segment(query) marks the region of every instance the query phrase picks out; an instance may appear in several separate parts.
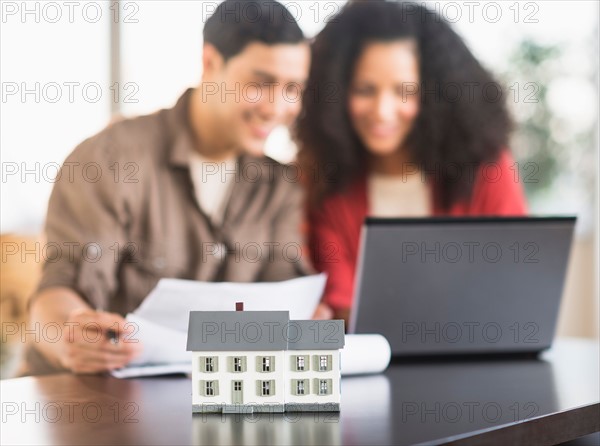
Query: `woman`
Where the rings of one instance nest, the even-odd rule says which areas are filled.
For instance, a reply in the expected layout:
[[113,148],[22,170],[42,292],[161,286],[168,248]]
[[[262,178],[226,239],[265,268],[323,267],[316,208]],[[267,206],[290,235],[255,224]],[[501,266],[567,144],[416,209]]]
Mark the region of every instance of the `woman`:
[[352,302],[354,278],[361,226],[366,216],[400,217],[502,215],[523,215],[526,211],[525,201],[508,145],[511,122],[498,85],[471,53],[460,38],[441,17],[419,5],[384,1],[350,2],[327,26],[314,41],[312,66],[304,98],[304,109],[299,122],[300,160],[313,175],[308,178],[311,254],[316,267],[330,276],[319,314],[324,315],[331,307],[335,316],[347,318]]

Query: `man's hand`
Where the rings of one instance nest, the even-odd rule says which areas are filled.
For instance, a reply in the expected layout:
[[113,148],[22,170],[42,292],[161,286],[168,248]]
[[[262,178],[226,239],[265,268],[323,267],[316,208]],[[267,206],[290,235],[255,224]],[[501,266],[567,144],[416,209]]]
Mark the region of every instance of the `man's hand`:
[[70,313],[65,325],[67,329],[61,339],[59,359],[62,366],[76,373],[96,373],[119,368],[126,365],[141,352],[142,345],[134,338],[135,326],[128,322],[118,314],[112,313],[95,311],[91,309],[76,309]]
[[327,305],[324,303],[319,303],[312,317],[313,320],[328,320],[333,318],[334,314],[333,310]]

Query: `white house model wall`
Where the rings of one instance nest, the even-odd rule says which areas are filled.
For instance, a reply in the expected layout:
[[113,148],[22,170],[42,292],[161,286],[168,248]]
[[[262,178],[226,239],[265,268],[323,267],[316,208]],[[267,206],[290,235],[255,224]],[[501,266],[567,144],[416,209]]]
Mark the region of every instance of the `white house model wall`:
[[344,325],[342,320],[329,321],[289,320],[289,313],[281,311],[214,311],[208,312],[192,311],[190,315],[188,334],[188,350],[192,351],[192,412],[245,412],[322,411],[340,411],[340,350],[344,344]]

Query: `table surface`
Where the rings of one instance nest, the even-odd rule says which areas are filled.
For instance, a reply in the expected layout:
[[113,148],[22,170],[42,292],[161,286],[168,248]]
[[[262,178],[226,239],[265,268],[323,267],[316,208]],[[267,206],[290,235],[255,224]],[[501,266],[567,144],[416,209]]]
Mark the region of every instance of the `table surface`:
[[341,413],[246,414],[206,415],[191,413],[191,382],[186,377],[161,377],[121,380],[108,376],[79,376],[67,374],[11,379],[0,382],[2,409],[1,444],[351,444],[506,444],[557,443],[600,430],[599,348],[597,343],[579,339],[561,339],[538,359],[489,359],[392,364],[384,374],[343,378]]

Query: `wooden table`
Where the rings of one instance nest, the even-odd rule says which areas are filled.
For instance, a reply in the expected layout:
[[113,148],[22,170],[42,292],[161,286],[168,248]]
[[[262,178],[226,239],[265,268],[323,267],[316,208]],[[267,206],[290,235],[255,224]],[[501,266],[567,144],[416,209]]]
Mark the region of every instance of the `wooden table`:
[[599,360],[598,344],[584,340],[558,340],[554,347],[537,359],[445,361],[391,365],[382,375],[346,378],[342,380],[342,409],[340,414],[325,413],[228,415],[191,415],[191,381],[183,377],[172,377],[120,380],[107,376],[77,376],[66,374],[5,380],[0,383],[2,411],[1,444],[7,444],[389,444],[507,444],[558,443],[600,430]]

